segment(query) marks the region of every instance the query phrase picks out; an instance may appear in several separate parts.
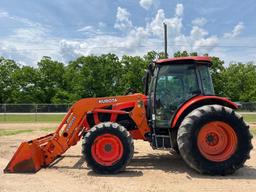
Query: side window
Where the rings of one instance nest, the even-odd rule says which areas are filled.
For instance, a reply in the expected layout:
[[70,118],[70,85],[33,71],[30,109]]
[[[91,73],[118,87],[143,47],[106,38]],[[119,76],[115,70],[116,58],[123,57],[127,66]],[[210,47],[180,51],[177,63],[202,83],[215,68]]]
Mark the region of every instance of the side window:
[[211,77],[210,74],[208,66],[204,65],[200,65],[202,66],[199,66],[199,70],[201,78],[204,94],[210,95],[214,95],[214,90]]
[[184,93],[184,80],[179,75],[171,74],[173,75],[169,74],[171,75],[167,75],[159,77],[157,84],[156,94],[158,98],[162,101],[161,104],[163,107],[167,108],[175,101],[177,97],[183,97]]
[[186,98],[190,98],[192,96],[196,94],[201,93],[200,89],[198,85],[198,81],[195,74],[196,72],[195,73],[195,68],[190,68],[184,76],[184,83],[186,91]]

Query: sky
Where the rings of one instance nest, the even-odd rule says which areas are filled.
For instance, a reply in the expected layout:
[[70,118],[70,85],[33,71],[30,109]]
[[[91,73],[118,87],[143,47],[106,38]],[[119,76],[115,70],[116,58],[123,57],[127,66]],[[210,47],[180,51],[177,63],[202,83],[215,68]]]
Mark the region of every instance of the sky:
[[142,56],[152,50],[159,51],[163,51],[163,23],[166,23],[168,27],[168,53],[170,55],[179,50],[186,50],[190,52],[196,51],[200,54],[208,53],[212,55],[220,57],[227,64],[233,61],[243,62],[256,61],[256,5],[255,0],[244,0],[242,1],[234,0],[132,0],[23,0],[0,0],[0,55],[14,60],[23,65],[27,65],[36,66],[37,62],[44,56],[49,56],[56,60],[66,63],[82,55],[114,53],[120,56],[125,54],[130,55],[138,55]]

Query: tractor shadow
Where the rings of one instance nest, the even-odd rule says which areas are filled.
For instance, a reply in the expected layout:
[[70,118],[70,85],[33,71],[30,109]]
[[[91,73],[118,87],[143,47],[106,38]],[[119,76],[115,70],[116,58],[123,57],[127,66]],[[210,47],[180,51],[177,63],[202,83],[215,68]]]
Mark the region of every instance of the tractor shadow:
[[138,170],[160,170],[166,173],[174,174],[177,173],[183,173],[188,174],[185,176],[189,179],[197,178],[204,179],[216,179],[220,180],[233,179],[247,179],[256,180],[256,167],[250,166],[245,165],[243,168],[241,168],[231,175],[221,176],[213,176],[201,174],[198,173],[189,167],[188,166],[181,157],[181,156],[175,153],[176,154],[170,154],[166,153],[168,154],[148,154],[144,156],[137,156],[133,158],[133,159],[127,168],[127,170],[133,169]]
[[[50,167],[54,169],[65,169],[80,170],[87,171],[87,175],[91,176],[100,177],[138,177],[143,176],[144,172],[148,170],[163,171],[163,172],[173,174],[186,173],[186,177],[189,179],[197,178],[204,179],[216,179],[220,180],[227,179],[249,179],[256,180],[256,167],[249,166],[245,166],[234,173],[235,174],[224,176],[212,176],[200,174],[188,167],[186,163],[183,160],[180,155],[167,153],[165,154],[154,154],[140,155],[136,152],[135,155],[127,167],[125,171],[117,174],[106,175],[98,174],[92,171],[87,167],[85,162],[82,156],[78,155],[66,155],[61,157],[54,162]],[[72,159],[73,165],[71,164],[70,165],[66,163],[63,166],[62,163],[65,159]]]
[[[86,167],[86,163],[81,155],[64,155],[60,157],[53,162],[49,167],[49,168],[58,169],[66,169],[83,170],[81,169],[90,170]],[[62,163],[64,162],[68,159],[72,159],[72,163],[70,162],[71,165],[73,162],[73,165],[72,166],[68,165],[65,165],[68,163]]]

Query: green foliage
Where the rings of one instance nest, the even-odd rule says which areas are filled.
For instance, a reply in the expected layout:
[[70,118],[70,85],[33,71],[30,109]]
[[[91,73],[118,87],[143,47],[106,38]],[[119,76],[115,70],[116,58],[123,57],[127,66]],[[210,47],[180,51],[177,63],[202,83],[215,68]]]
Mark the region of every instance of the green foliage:
[[[164,58],[164,52],[159,52],[151,51],[142,57],[138,56],[129,56],[125,55],[120,58],[114,54],[106,54],[98,56],[93,55],[80,57],[66,65],[57,61],[52,60],[50,57],[43,57],[38,63],[37,67],[23,66],[16,64],[15,61],[0,57],[0,103],[52,103],[56,104],[63,103],[72,103],[81,98],[94,97],[102,97],[114,95],[122,95],[131,89],[135,92],[143,92],[143,86],[142,79],[148,64],[155,60]],[[210,70],[214,85],[216,94],[221,96],[228,97],[233,100],[238,101],[256,101],[256,66],[250,62],[249,64],[235,63],[231,64],[227,67],[224,66],[224,62],[217,57],[211,57],[213,65]],[[196,52],[179,51],[174,54],[174,57],[197,56]]]
[[256,67],[254,64],[250,63],[245,64],[239,63],[234,63],[229,65],[223,73],[222,75],[224,79],[224,91],[223,95],[224,95],[231,98],[236,101],[246,101],[244,102],[252,101],[256,101]]
[[147,66],[149,63],[145,62],[145,60],[140,57],[136,56],[135,57],[131,56],[123,56],[123,57],[121,61],[123,65],[123,68],[124,72],[122,75],[122,81],[123,89],[124,91],[130,89],[128,88],[133,88],[133,91],[136,92],[141,92],[143,91],[143,87],[142,78],[145,73],[145,70]]
[[20,68],[13,60],[5,59],[2,57],[0,57],[0,101],[1,103],[6,102],[14,102],[14,99],[13,92],[17,91],[18,87],[17,88],[17,83],[15,80],[15,75],[20,69]]
[[176,51],[178,52],[174,53],[174,57],[182,57],[193,56],[197,56],[198,55],[197,52],[193,52],[189,53],[186,51],[181,51],[183,52],[180,51]]
[[78,98],[91,97],[100,97],[112,95],[117,95],[121,93],[122,89],[121,80],[123,73],[123,67],[117,56],[113,54],[108,54],[106,55],[81,57],[74,61],[70,62],[66,69],[65,75],[66,85],[67,85],[65,90],[71,93],[70,99],[73,101],[77,100]]
[[214,86],[215,92],[217,95],[222,96],[226,96],[224,92],[224,87],[225,79],[223,74],[226,70],[224,66],[224,61],[217,57],[213,57],[215,56],[211,57],[212,63],[212,67],[211,65],[210,71],[212,78]]
[[38,86],[40,90],[39,94],[37,95],[40,99],[42,103],[53,103],[52,99],[56,94],[58,91],[64,87],[64,74],[65,70],[64,68],[64,64],[56,61],[54,61],[49,57],[43,57],[41,61],[38,64],[38,76],[39,74],[38,82]]
[[39,79],[39,72],[35,69],[33,67],[27,66],[23,66],[13,74],[13,78],[15,83],[13,85],[17,88],[13,90],[13,92],[12,97],[13,95],[12,102],[15,103],[36,103],[40,102],[38,95],[40,95],[40,88],[38,83]]

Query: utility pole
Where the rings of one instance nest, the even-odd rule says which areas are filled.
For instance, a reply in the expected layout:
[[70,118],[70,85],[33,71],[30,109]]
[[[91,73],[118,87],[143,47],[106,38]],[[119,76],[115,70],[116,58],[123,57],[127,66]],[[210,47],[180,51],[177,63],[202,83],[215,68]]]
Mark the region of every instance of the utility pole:
[[167,27],[166,23],[163,23],[164,27],[164,50],[165,58],[168,58],[168,52],[167,47],[168,49],[167,38]]

